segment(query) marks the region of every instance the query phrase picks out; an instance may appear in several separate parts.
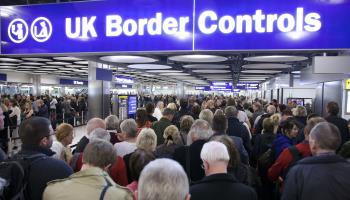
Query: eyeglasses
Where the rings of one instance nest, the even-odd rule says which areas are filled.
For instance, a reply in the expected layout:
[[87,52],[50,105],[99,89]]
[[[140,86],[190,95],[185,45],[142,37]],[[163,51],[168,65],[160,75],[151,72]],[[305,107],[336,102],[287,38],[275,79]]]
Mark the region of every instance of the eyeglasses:
[[204,171],[205,167],[203,163],[202,162],[201,167]]

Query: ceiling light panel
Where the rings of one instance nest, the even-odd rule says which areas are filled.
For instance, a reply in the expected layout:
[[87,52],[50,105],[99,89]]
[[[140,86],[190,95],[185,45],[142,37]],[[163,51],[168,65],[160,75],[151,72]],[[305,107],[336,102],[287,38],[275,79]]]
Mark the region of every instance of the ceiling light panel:
[[129,68],[136,69],[153,70],[152,69],[156,70],[163,69],[171,69],[172,67],[167,65],[151,64],[132,64],[134,65],[130,65],[126,66]]
[[15,66],[20,64],[17,63],[12,63],[4,62],[0,62],[0,65],[3,66]]
[[162,73],[158,75],[165,76],[188,76],[191,74],[185,73]]
[[120,63],[150,63],[155,62],[158,60],[156,59],[147,57],[139,56],[122,55],[118,55],[116,56],[106,56],[100,57],[101,60],[109,62]]
[[300,56],[282,55],[272,55],[268,56],[260,56],[248,57],[244,58],[244,60],[254,62],[294,62],[307,60],[308,58],[304,56]]
[[200,63],[205,62],[222,62],[227,60],[227,58],[222,56],[210,55],[202,55],[196,54],[198,55],[185,55],[173,56],[169,57],[169,60],[180,62],[196,62]]
[[271,63],[273,64],[253,64],[243,65],[242,68],[247,69],[284,69],[292,67],[290,66],[292,65],[280,64],[275,64]]
[[0,57],[0,61],[5,62],[21,62],[23,61],[19,59],[9,58],[4,58]]
[[193,64],[191,65],[184,65],[183,68],[194,69],[227,69],[231,67],[226,65],[210,64]]
[[245,73],[256,73],[269,74],[273,74],[280,73],[283,71],[273,70],[245,70],[240,72]]
[[55,65],[68,65],[72,63],[66,62],[53,61],[51,62],[46,62],[46,64]]
[[63,61],[81,61],[82,59],[74,57],[53,57],[53,59]]
[[152,73],[180,73],[183,71],[179,70],[149,70],[145,72]]
[[74,62],[75,64],[82,65],[88,65],[89,61],[78,61]]
[[47,62],[53,61],[51,59],[43,58],[22,58],[22,60],[31,61]]
[[208,73],[212,74],[221,73],[219,74],[224,73],[229,73],[232,71],[228,70],[217,70],[219,69],[215,70],[211,70],[207,69],[209,70],[192,70],[192,72],[197,73]]

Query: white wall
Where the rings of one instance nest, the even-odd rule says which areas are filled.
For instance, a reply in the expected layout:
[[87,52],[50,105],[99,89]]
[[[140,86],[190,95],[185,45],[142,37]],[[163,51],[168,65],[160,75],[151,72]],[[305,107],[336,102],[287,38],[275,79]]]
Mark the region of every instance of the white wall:
[[49,75],[41,75],[40,78],[40,83],[42,84],[55,85],[59,85],[59,78],[57,76]]
[[22,83],[33,83],[33,78],[31,74],[22,73],[16,72],[5,72],[3,73],[7,74],[7,82]]
[[283,103],[286,104],[287,102],[287,98],[310,98],[315,99],[316,95],[316,90],[313,88],[283,88]]

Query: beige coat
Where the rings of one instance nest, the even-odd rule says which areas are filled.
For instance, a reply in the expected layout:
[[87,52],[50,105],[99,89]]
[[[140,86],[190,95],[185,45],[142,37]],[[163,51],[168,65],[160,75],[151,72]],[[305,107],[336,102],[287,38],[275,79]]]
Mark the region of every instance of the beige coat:
[[108,188],[104,196],[104,200],[133,200],[133,194],[126,188],[120,186],[115,183],[109,176],[106,172],[99,168],[89,168],[76,173],[65,179],[57,180],[49,182],[44,192],[43,196],[43,200],[77,200],[81,199],[88,200],[99,200],[101,193],[103,189],[107,184],[106,179],[113,185]]

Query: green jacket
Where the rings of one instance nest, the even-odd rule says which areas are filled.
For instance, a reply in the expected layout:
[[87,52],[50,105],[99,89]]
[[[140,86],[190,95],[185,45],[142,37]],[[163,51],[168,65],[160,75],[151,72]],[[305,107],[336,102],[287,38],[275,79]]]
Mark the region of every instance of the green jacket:
[[164,131],[168,126],[172,125],[171,121],[166,118],[162,117],[159,121],[155,122],[154,123],[152,127],[152,128],[155,132],[157,136],[157,146],[164,143],[164,139],[165,140],[163,136],[164,132]]
[[120,186],[115,183],[109,176],[106,172],[99,168],[93,167],[94,168],[89,168],[73,174],[69,177],[65,179],[56,180],[49,182],[44,192],[43,196],[43,200],[75,200],[79,199],[94,200],[98,200],[104,187],[107,185],[107,180],[112,186],[108,187],[104,196],[104,200],[110,200],[114,199],[123,200],[133,200],[133,194],[126,188]]

